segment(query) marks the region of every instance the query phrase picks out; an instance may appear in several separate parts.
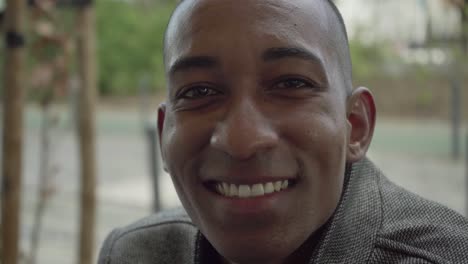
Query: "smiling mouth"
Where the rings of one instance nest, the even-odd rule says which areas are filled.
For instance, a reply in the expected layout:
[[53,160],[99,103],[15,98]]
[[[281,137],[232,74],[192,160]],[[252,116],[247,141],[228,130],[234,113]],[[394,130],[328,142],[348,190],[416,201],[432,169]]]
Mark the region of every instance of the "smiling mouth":
[[259,197],[269,195],[274,193],[281,192],[293,186],[295,182],[292,180],[284,180],[280,181],[276,181],[272,182],[260,183],[249,185],[245,185],[243,184],[239,185],[230,183],[222,182],[213,182],[209,183],[209,189],[220,195],[225,197],[236,198],[244,198]]

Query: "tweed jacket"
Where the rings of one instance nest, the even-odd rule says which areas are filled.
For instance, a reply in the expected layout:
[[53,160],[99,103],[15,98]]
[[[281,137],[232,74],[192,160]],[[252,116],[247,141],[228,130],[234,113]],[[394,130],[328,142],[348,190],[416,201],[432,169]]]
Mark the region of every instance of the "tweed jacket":
[[[319,243],[312,249],[312,256],[309,263],[371,263],[430,264],[468,264],[468,220],[459,214],[441,205],[424,199],[401,188],[392,183],[367,159],[363,160],[347,167],[345,186],[340,202],[334,214],[325,227]],[[114,230],[107,238],[102,247],[99,258],[99,264],[168,264],[183,263],[192,264],[212,263],[214,250],[182,209],[160,213],[146,218],[126,227]]]

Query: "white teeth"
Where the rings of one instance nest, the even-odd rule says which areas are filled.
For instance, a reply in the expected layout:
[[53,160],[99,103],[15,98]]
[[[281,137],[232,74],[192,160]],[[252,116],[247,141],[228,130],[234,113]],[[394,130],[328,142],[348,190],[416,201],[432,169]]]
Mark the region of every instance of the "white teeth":
[[230,186],[229,195],[227,195],[231,197],[238,196],[238,189],[236,185],[232,184]]
[[288,181],[286,180],[282,182],[282,189],[286,189],[288,186]]
[[265,183],[264,192],[266,194],[267,194],[271,193],[275,191],[273,183],[269,182],[266,185]]
[[251,189],[251,196],[259,196],[264,195],[264,191],[263,184],[254,184]]
[[230,188],[228,184],[223,182],[222,185],[223,192],[222,193],[223,195],[228,196],[230,195]]
[[282,186],[282,182],[280,181],[278,181],[273,184],[275,185],[274,188],[275,186],[275,191],[280,191]]
[[249,186],[247,185],[240,185],[238,189],[238,196],[241,198],[246,198],[251,196],[251,190]]
[[218,183],[214,186],[217,193],[218,193],[224,196],[231,197],[247,198],[261,196],[275,192],[278,192],[282,190],[287,189],[290,185],[288,180],[283,180],[285,181],[280,181],[264,183],[259,183],[251,185],[241,185],[229,184],[224,182]]

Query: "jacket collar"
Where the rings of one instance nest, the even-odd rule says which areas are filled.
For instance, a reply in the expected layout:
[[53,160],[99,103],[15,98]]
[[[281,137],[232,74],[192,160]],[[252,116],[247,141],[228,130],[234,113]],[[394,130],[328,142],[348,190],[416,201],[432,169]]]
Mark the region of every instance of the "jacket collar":
[[330,225],[313,258],[309,263],[367,263],[373,249],[378,231],[381,225],[382,218],[380,196],[378,185],[378,176],[381,172],[366,157],[364,159],[352,165],[347,172],[349,180],[343,193],[341,201],[331,221]]

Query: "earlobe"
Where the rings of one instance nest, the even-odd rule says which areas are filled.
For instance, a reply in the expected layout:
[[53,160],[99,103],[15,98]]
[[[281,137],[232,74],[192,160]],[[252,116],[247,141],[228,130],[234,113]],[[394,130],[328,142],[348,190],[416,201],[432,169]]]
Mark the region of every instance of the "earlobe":
[[157,125],[158,133],[159,144],[160,152],[163,164],[163,168],[166,172],[168,171],[167,168],[163,151],[162,146],[162,140],[164,125],[166,111],[166,107],[165,103],[161,103],[159,107],[158,108]]
[[348,135],[347,156],[347,162],[355,162],[364,157],[370,145],[374,131],[376,116],[376,110],[373,95],[367,88],[360,87],[353,91],[352,95],[348,98],[347,107],[347,114],[349,129]]

